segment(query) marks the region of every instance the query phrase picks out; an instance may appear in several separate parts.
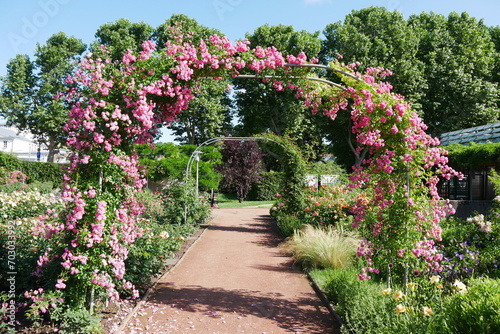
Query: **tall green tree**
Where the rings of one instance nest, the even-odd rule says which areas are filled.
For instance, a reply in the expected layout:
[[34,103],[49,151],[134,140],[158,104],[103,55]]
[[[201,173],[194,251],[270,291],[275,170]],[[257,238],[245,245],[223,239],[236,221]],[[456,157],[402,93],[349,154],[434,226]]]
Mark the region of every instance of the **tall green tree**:
[[422,77],[423,63],[416,56],[419,49],[419,36],[407,22],[399,11],[390,11],[382,7],[370,7],[359,10],[354,10],[346,16],[343,22],[338,22],[327,25],[324,31],[325,38],[322,43],[321,60],[327,63],[341,55],[345,63],[352,63],[359,62],[359,70],[363,70],[367,67],[384,67],[393,71],[393,75],[387,79],[393,85],[396,92],[403,95],[414,103],[418,101],[426,84]]
[[112,59],[117,60],[121,60],[124,54],[128,50],[136,52],[137,51],[142,51],[141,46],[143,42],[152,39],[154,30],[154,28],[143,22],[134,23],[124,18],[122,18],[114,22],[101,25],[95,33],[96,40],[91,44],[91,51],[97,55],[100,55],[101,51],[100,46],[104,45],[110,54]]
[[[288,90],[277,91],[272,80],[268,82],[251,79],[237,79],[235,83],[236,92],[235,99],[239,120],[238,135],[247,136],[268,132],[281,136],[288,136],[294,139],[296,144],[302,147],[307,147],[309,152],[320,153],[322,144],[322,138],[317,126],[317,117],[306,110],[303,104],[295,99],[295,92]],[[312,33],[305,31],[295,31],[293,26],[285,25],[271,26],[267,24],[259,27],[251,34],[246,35],[251,47],[269,47],[273,46],[286,55],[298,56],[303,51],[309,59],[317,57],[321,48],[321,42],[319,38],[319,32]],[[311,158],[317,158],[314,154]]]
[[58,94],[64,92],[66,88],[65,79],[74,69],[75,63],[86,49],[85,44],[79,39],[67,36],[64,32],[60,32],[51,36],[43,46],[38,43],[33,61],[26,55],[18,55],[7,64],[7,75],[1,79],[0,104],[0,116],[6,118],[8,125],[15,126],[20,132],[29,131],[34,137],[35,141],[48,147],[49,153],[47,160],[52,162],[57,149],[65,144],[65,134],[60,130],[66,122],[69,109],[65,102],[54,98]]
[[494,62],[495,63],[493,73],[492,81],[496,83],[500,83],[500,26],[496,26],[494,27],[490,27],[490,34],[493,42],[495,46],[496,56],[496,58]]
[[[417,112],[421,113],[430,133],[436,136],[444,132],[498,121],[498,89],[495,80],[494,65],[499,53],[494,48],[492,38],[496,31],[487,28],[483,22],[464,14],[451,13],[448,17],[431,13],[424,13],[412,16],[406,21],[399,11],[390,11],[381,7],[370,7],[365,9],[352,11],[343,22],[330,23],[324,31],[325,39],[322,45],[321,60],[326,63],[334,59],[340,54],[344,63],[360,63],[358,70],[364,70],[367,66],[374,67],[381,66],[391,70],[394,74],[386,79],[394,88],[394,92],[404,95],[409,101]],[[353,155],[355,144],[350,131],[351,125],[350,115],[340,112],[334,125],[324,124],[324,130],[327,140],[331,142],[330,148],[342,165],[347,166],[361,160],[363,152],[357,156]]]
[[[200,144],[208,139],[226,135],[232,131],[232,121],[233,115],[232,104],[229,94],[228,86],[230,82],[226,79],[218,80],[207,78],[198,81],[195,90],[195,99],[191,101],[188,109],[181,112],[176,120],[166,127],[173,133],[177,142],[184,144]],[[163,46],[167,41],[172,40],[177,37],[179,31],[182,32],[184,40],[192,42],[195,45],[199,45],[201,40],[208,40],[214,33],[220,36],[224,36],[220,31],[201,25],[195,20],[183,14],[174,14],[156,29],[154,33],[154,38],[159,46]]]
[[498,121],[500,116],[500,111],[497,104],[499,95],[498,84],[493,82],[494,78],[495,60],[499,59],[489,29],[482,20],[478,20],[465,13],[460,14],[452,12],[448,17],[430,12],[409,17],[409,24],[419,37],[419,49],[416,56],[424,65],[422,76],[426,82],[420,102],[422,108],[424,120],[429,127],[429,132],[434,135],[438,135],[444,132],[451,131]]
[[227,80],[218,80],[216,81],[211,78],[198,80],[199,85],[196,89],[195,98],[191,102],[188,109],[180,113],[175,121],[171,123],[168,127],[172,132],[177,142],[184,144],[198,145],[209,139],[222,136],[226,136],[232,132],[232,101],[227,93],[228,85]]

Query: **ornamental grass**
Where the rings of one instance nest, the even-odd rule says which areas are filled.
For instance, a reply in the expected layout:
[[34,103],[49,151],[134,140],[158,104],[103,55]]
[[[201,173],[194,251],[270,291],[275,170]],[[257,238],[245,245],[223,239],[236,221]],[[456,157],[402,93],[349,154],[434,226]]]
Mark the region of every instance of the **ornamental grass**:
[[315,227],[311,225],[306,225],[303,229],[295,231],[292,237],[283,243],[283,248],[292,255],[297,263],[306,268],[331,268],[336,269],[349,267],[353,262],[358,247],[360,243],[360,239],[356,234],[338,229],[329,226],[325,228]]

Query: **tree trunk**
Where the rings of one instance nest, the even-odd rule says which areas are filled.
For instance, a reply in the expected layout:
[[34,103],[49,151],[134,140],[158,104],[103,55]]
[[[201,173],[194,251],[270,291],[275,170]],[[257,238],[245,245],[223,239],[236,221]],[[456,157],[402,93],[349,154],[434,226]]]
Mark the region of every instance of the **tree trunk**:
[[55,141],[53,136],[50,136],[49,139],[48,147],[48,151],[47,162],[54,162],[54,157],[56,153],[56,146]]

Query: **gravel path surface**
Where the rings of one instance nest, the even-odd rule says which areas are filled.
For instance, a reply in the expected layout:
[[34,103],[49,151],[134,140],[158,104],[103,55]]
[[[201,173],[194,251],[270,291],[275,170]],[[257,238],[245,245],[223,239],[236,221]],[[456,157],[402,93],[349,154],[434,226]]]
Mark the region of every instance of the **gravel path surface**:
[[294,267],[291,259],[280,252],[278,245],[280,241],[269,213],[269,208],[240,208],[236,209],[214,209],[214,216],[208,228],[190,248],[180,262],[161,279],[152,293],[126,324],[123,333],[229,333],[268,333],[339,333],[331,315],[315,293],[304,273]]

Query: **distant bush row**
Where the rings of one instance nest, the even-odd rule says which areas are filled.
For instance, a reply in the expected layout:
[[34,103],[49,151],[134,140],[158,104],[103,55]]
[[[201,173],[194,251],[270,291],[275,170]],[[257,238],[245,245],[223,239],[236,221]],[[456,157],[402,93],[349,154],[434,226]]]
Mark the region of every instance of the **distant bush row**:
[[26,161],[20,160],[12,154],[8,154],[4,152],[0,152],[0,169],[4,169],[7,172],[16,171],[20,171],[27,176],[25,183],[29,184],[39,182],[52,182],[55,187],[61,184],[63,179],[63,167],[64,165],[56,163]]

